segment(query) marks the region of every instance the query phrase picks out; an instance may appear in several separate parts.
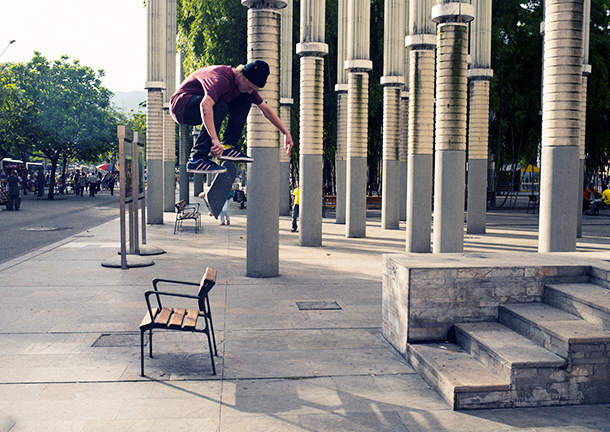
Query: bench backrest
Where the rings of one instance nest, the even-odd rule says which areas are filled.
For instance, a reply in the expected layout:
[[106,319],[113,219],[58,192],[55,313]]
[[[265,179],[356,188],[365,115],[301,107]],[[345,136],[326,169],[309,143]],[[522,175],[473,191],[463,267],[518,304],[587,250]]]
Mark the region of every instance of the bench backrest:
[[182,212],[186,206],[186,204],[184,200],[182,200],[175,204],[175,207],[178,213]]
[[204,311],[203,304],[206,297],[210,291],[214,286],[216,282],[217,270],[207,267],[205,272],[201,280],[200,284],[200,288],[198,294],[199,298],[200,310]]

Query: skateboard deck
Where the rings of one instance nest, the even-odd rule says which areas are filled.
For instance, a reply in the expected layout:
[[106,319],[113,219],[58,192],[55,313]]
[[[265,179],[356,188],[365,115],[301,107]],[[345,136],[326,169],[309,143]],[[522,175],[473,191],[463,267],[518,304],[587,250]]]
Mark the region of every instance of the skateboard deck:
[[212,212],[213,216],[217,219],[223,207],[229,196],[234,180],[235,180],[237,171],[234,163],[230,161],[224,161],[221,165],[227,168],[227,171],[223,173],[217,174],[205,196],[204,195],[204,200],[210,212]]

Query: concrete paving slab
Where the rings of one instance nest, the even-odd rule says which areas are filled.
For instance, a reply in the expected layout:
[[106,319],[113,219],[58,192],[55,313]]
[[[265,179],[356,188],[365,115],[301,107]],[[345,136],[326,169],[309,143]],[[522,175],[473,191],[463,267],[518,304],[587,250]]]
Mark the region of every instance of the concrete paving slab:
[[[147,226],[147,243],[165,250],[152,267],[126,270],[103,268],[101,262],[117,255],[119,223],[113,220],[0,265],[0,293],[5,311],[0,316],[0,431],[164,431],[172,429],[218,431],[271,431],[366,430],[485,432],[497,430],[608,430],[608,405],[592,407],[561,407],[529,410],[522,421],[523,410],[495,410],[473,413],[453,412],[381,337],[381,253],[404,253],[404,223],[399,230],[382,230],[377,219],[368,221],[366,239],[346,239],[344,226],[324,218],[322,248],[301,248],[296,235],[290,233],[290,217],[280,217],[280,277],[267,279],[246,278],[246,213],[232,208],[232,226],[220,228],[215,220],[204,218],[200,234],[186,231],[173,235],[173,214],[167,212],[164,225]],[[218,281],[210,295],[219,353],[215,360],[219,375],[212,376],[205,336],[174,332],[155,332],[154,359],[146,359],[147,378],[139,375],[139,323],[145,312],[143,293],[155,277],[198,282],[207,265],[218,269]],[[465,237],[465,252],[484,254],[508,250],[518,260],[537,250],[537,218],[517,211],[490,213],[488,234]],[[596,220],[587,224],[577,248],[592,257],[610,256],[610,228]],[[341,311],[298,311],[295,301],[337,301]],[[127,346],[92,347],[102,334],[132,335],[135,341]]]

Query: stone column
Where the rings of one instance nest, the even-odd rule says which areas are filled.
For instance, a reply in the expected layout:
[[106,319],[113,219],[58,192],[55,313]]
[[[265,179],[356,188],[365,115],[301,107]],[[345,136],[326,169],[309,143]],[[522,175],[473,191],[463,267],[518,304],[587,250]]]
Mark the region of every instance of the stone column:
[[166,0],[166,39],[165,46],[166,50],[165,73],[165,87],[163,109],[163,148],[164,208],[164,212],[174,212],[176,183],[175,168],[176,150],[175,123],[171,117],[169,110],[170,99],[176,88],[176,0]]
[[[280,11],[281,21],[280,78],[280,118],[287,129],[291,130],[291,108],[293,104],[292,93],[292,63],[293,45],[292,41],[293,23],[293,0],[287,0],[287,6]],[[280,181],[280,199],[279,203],[281,216],[287,216],[291,214],[290,155],[287,155],[283,145],[283,137],[280,133],[279,138]]]
[[454,253],[463,251],[464,225],[464,201],[467,109],[468,27],[467,23],[474,18],[474,7],[470,4],[454,2],[436,4],[432,9],[432,18],[437,24],[436,116],[435,121],[436,146],[435,159],[433,253]]
[[[180,125],[179,128],[179,196],[180,200],[184,200],[187,204],[190,202],[190,196],[189,191],[190,187],[189,174],[186,170],[186,165],[190,156],[191,144],[191,127],[187,125]],[[182,51],[180,54],[180,72],[179,74],[181,83],[185,79],[184,66],[183,68],[184,54]]]
[[324,42],[325,20],[325,0],[301,0],[300,21],[300,35],[301,41],[297,46],[297,54],[301,56],[300,87],[300,153],[299,158],[300,196],[299,219],[300,223],[299,242],[300,246],[322,246],[323,152],[323,123],[324,61],[323,56],[328,53],[328,46]]
[[403,38],[405,33],[405,2],[400,0],[385,0],[384,17],[384,75],[381,79],[381,83],[384,87],[383,150],[383,166],[381,227],[385,229],[399,229],[400,179],[399,147],[400,135],[400,109],[401,91],[404,84],[404,42]]
[[[399,163],[399,221],[406,221],[407,205],[407,183],[408,161],[408,139],[409,85],[409,61],[410,49],[405,45],[406,49],[403,53],[404,62],[403,67],[404,84],[401,91],[400,112],[400,123],[399,130],[400,130],[398,155]],[[403,32],[405,36],[409,34],[408,28],[409,18],[409,7],[404,7],[405,18],[403,24]]]
[[337,94],[337,145],[335,159],[336,191],[336,224],[345,224],[346,220],[346,174],[347,152],[347,97],[348,85],[347,72],[343,67],[347,54],[347,0],[338,0],[338,31],[337,54],[337,83],[335,87]]
[[146,134],[147,156],[147,186],[146,190],[147,222],[153,224],[163,224],[163,96],[165,72],[165,61],[166,57],[165,48],[165,0],[149,0],[147,4],[147,80],[145,86],[147,90],[147,130]]
[[409,2],[409,18],[408,33],[405,43],[409,50],[409,90],[408,135],[407,187],[406,206],[406,252],[430,253],[431,233],[432,189],[434,138],[434,81],[436,38],[433,24],[430,18],[431,10],[431,0],[417,0]]
[[[585,169],[586,118],[587,90],[587,84],[588,76],[591,72],[591,66],[589,63],[589,48],[590,30],[591,0],[584,0],[583,21],[583,57],[581,115],[579,167],[579,187],[582,189],[585,185],[584,179]],[[582,219],[583,197],[579,190],[578,199],[577,239],[582,237]]]
[[[279,276],[279,270],[279,132],[262,114],[259,109],[252,109],[249,114],[247,131],[248,153],[254,160],[248,170],[247,254],[247,276],[259,278]],[[248,63],[257,59],[266,61],[271,69],[266,85],[260,92],[262,97],[275,112],[279,112],[279,79],[280,9],[286,7],[286,2],[282,0],[242,0],[242,5],[248,7]]]
[[472,0],[476,10],[476,19],[471,25],[471,64],[468,73],[469,82],[468,151],[468,192],[467,215],[467,232],[471,234],[484,234],[486,230],[487,191],[488,149],[489,114],[489,81],[493,75],[491,68],[491,36],[492,6],[489,0]]
[[347,131],[346,207],[346,236],[352,238],[360,238],[366,236],[366,188],[368,137],[368,100],[369,72],[372,68],[369,51],[370,41],[370,3],[365,0],[353,0],[348,3],[347,59],[345,63],[345,68],[348,72]]
[[571,252],[576,250],[577,220],[578,216],[578,196],[581,192],[578,182],[579,174],[579,153],[581,126],[581,105],[583,50],[583,0],[547,0],[545,10],[544,61],[543,80],[541,181],[539,223],[539,252]]

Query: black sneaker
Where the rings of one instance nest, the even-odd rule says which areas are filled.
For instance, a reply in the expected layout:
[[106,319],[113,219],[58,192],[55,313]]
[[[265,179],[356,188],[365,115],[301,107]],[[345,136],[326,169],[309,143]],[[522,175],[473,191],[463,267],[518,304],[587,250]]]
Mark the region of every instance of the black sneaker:
[[195,160],[190,159],[187,165],[187,172],[196,173],[212,174],[213,173],[223,173],[227,171],[227,168],[219,165],[209,159],[210,158],[205,157]]
[[247,162],[252,162],[255,160],[234,147],[229,147],[223,151],[222,155],[217,158],[220,160],[236,161]]

